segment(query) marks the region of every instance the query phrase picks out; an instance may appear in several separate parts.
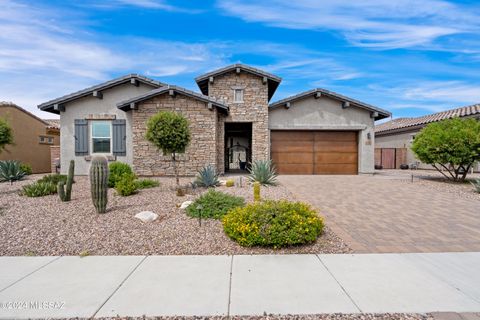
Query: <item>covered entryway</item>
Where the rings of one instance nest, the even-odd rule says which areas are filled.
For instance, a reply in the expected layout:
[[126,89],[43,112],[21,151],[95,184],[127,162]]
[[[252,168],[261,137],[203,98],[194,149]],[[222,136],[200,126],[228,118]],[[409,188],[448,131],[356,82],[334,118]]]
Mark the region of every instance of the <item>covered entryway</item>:
[[353,131],[317,131],[271,130],[271,157],[277,169],[278,173],[283,174],[358,174],[358,147],[357,132]]

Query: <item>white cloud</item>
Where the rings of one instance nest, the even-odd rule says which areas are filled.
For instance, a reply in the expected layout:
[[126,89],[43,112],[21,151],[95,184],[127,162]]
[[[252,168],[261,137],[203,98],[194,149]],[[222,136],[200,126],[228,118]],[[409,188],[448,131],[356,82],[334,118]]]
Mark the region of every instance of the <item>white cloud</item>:
[[332,30],[340,32],[352,43],[359,46],[373,47],[382,49],[401,48],[414,46],[429,45],[436,39],[453,34],[478,32],[480,28],[478,17],[475,13],[478,8],[467,10],[443,0],[425,0],[420,3],[414,0],[367,0],[363,1],[335,0],[316,1],[312,0],[277,0],[266,2],[251,0],[244,1],[228,0],[218,0],[217,4],[226,14],[239,17],[250,22],[261,22],[271,26],[295,29]]

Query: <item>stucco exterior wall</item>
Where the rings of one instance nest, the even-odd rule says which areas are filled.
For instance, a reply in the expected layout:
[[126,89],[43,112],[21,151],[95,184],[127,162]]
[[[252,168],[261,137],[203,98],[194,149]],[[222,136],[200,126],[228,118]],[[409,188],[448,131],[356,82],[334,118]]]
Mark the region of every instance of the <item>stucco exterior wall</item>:
[[[224,122],[252,122],[252,161],[269,158],[270,137],[268,127],[268,84],[264,84],[261,77],[245,72],[238,74],[233,71],[214,77],[213,83],[209,83],[209,96],[227,103],[230,109],[228,117],[219,117],[217,141],[217,165],[222,174],[224,171]],[[243,97],[243,103],[234,103],[234,88],[241,88],[244,90]]]
[[[142,83],[140,83],[138,87],[131,84],[124,84],[102,91],[103,95],[103,99],[99,99],[92,96],[85,97],[65,104],[65,111],[60,113],[61,137],[61,172],[65,174],[68,170],[69,160],[75,159],[75,173],[78,175],[87,175],[89,169],[90,161],[87,161],[85,156],[75,156],[74,119],[84,119],[92,115],[99,115],[103,114],[110,115],[114,115],[116,119],[126,119],[126,156],[117,156],[116,160],[130,164],[133,164],[131,124],[132,120],[131,113],[122,111],[115,106],[119,102],[137,96],[153,89],[153,87]],[[89,134],[90,132],[90,123],[89,125]]]
[[149,176],[157,176],[174,175],[173,162],[172,164],[171,155],[165,155],[154,145],[145,139],[146,129],[146,124],[149,118],[160,111],[173,111],[183,114],[189,121],[190,125],[191,141],[184,154],[177,154],[177,166],[179,174],[185,176],[192,176],[196,174],[198,170],[208,165],[216,166],[217,162],[216,153],[217,149],[216,136],[217,138],[218,118],[223,118],[223,116],[218,114],[216,108],[210,111],[207,107],[207,103],[179,94],[172,97],[167,94],[163,94],[138,104],[138,110],[128,111],[132,114],[133,158],[133,167],[135,172],[140,175]]
[[[342,108],[342,102],[323,96],[317,99],[312,96],[304,99],[292,102],[290,108],[278,107],[270,110],[269,117],[269,130],[335,130],[358,131],[358,167],[359,173],[374,173],[374,119],[370,117],[369,111],[351,106],[345,109]],[[370,139],[366,136],[370,133]]]
[[0,154],[0,160],[17,160],[32,165],[32,173],[43,173],[50,172],[50,147],[52,144],[40,143],[40,136],[51,137],[53,138],[53,145],[57,145],[61,142],[58,135],[51,132],[47,133],[46,124],[32,115],[13,106],[5,105],[0,105],[0,117],[6,119],[13,131],[14,145],[8,145]]

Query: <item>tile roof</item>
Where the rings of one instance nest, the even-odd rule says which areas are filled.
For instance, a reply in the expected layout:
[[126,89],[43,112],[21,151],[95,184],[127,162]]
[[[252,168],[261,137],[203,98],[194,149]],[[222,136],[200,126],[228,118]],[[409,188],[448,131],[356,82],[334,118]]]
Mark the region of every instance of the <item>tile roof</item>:
[[49,124],[48,128],[60,129],[60,119],[42,119]]
[[375,127],[375,132],[377,133],[390,131],[407,128],[409,127],[420,126],[430,123],[452,118],[459,117],[464,117],[478,115],[480,118],[480,104],[473,104],[475,105],[466,106],[458,108],[423,116],[419,117],[409,118],[402,118],[394,119],[390,121],[380,124]]
[[268,107],[273,108],[284,106],[288,102],[292,102],[296,100],[300,100],[306,98],[306,97],[316,95],[314,94],[319,93],[323,96],[327,96],[334,99],[342,101],[347,101],[353,105],[374,112],[378,112],[378,116],[375,120],[387,118],[392,114],[388,111],[360,101],[345,96],[332,91],[320,88],[310,90],[288,97],[283,99],[272,103]]
[[59,112],[54,110],[53,106],[56,104],[61,104],[69,102],[77,99],[83,97],[90,95],[95,91],[99,91],[107,89],[122,84],[127,83],[133,79],[143,83],[148,84],[156,88],[161,87],[167,85],[163,83],[138,74],[129,74],[124,76],[107,81],[87,88],[81,90],[46,102],[37,106],[40,110],[59,114]]

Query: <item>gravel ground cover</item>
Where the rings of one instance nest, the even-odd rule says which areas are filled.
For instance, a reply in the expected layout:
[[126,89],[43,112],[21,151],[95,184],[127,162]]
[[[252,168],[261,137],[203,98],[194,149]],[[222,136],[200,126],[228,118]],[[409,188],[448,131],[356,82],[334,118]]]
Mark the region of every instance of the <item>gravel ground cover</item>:
[[[42,175],[33,175],[24,180],[12,184],[0,183],[0,244],[0,255],[127,255],[176,255],[235,254],[342,253],[351,252],[350,248],[329,229],[325,228],[324,234],[313,244],[276,250],[265,248],[243,248],[225,236],[220,220],[202,220],[200,225],[198,219],[188,217],[183,210],[177,207],[184,201],[195,199],[204,189],[193,190],[184,197],[176,197],[174,189],[174,178],[157,178],[161,187],[141,190],[138,194],[127,197],[116,196],[114,189],[109,190],[108,210],[106,214],[96,214],[91,201],[88,177],[75,176],[71,202],[61,202],[57,195],[35,198],[31,198],[19,195],[22,186],[39,179]],[[262,198],[296,200],[283,185],[274,187],[262,187]],[[253,191],[251,186],[246,186],[246,181],[243,177],[243,187],[219,187],[218,190],[245,197],[246,201],[253,201]],[[140,211],[152,211],[160,215],[155,222],[144,223],[133,216]],[[184,178],[181,183],[186,184],[193,180]]]
[[306,315],[275,315],[253,316],[234,316],[196,317],[134,317],[99,318],[103,320],[177,320],[434,320],[433,316],[429,314],[416,314],[396,313],[374,314],[328,314]]
[[[406,183],[412,183],[412,173],[413,175],[413,183],[420,184],[434,191],[442,191],[450,193],[462,198],[469,199],[475,199],[480,200],[480,193],[476,193],[473,186],[467,181],[463,183],[449,181],[438,172],[434,170],[377,170],[376,175],[387,177],[391,177]],[[480,179],[480,174],[474,173],[467,176],[467,180]]]

